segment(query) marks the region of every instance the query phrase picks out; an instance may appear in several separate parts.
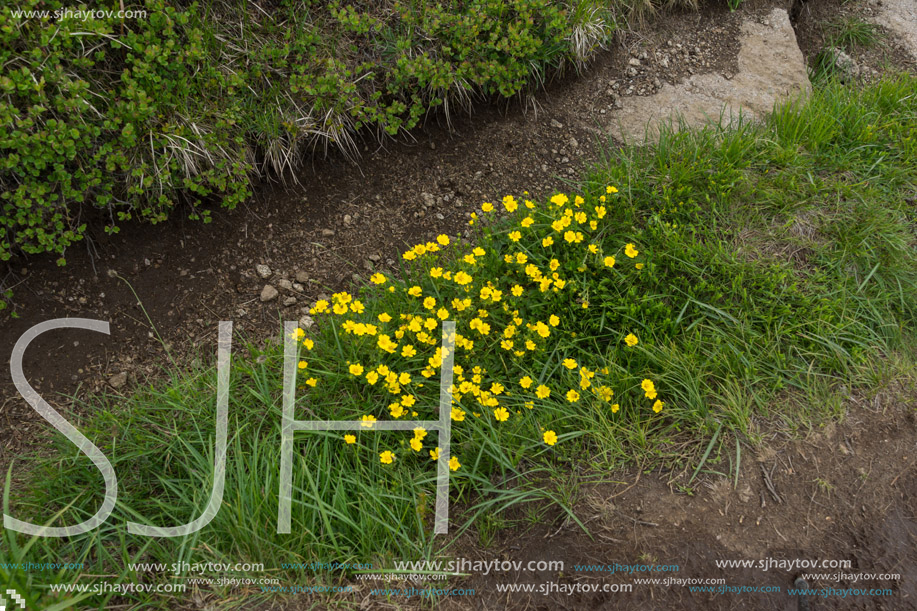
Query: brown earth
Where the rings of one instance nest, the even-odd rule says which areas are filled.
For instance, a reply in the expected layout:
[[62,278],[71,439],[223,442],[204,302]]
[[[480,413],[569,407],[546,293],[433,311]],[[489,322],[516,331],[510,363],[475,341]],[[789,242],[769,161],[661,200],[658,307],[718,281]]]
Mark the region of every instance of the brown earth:
[[[54,318],[79,316],[111,321],[110,337],[79,331],[56,332],[36,340],[25,355],[26,376],[51,404],[66,413],[71,402],[59,395],[85,396],[99,391],[128,392],[132,385],[157,376],[167,356],[158,334],[179,364],[201,355],[212,360],[218,320],[234,320],[236,330],[258,344],[278,335],[281,320],[298,319],[317,297],[361,282],[375,269],[390,269],[403,247],[444,232],[455,237],[465,231],[468,215],[484,201],[527,190],[538,196],[576,181],[607,139],[602,129],[622,96],[645,95],[694,73],[735,70],[737,48],[734,33],[745,14],[764,15],[781,2],[754,0],[734,14],[719,6],[673,16],[642,32],[624,35],[583,74],[558,78],[529,100],[477,106],[472,117],[453,115],[451,132],[441,116],[431,117],[425,128],[380,147],[367,141],[358,167],[333,156],[302,170],[298,185],[267,184],[235,212],[216,212],[209,226],[176,218],[160,226],[127,225],[116,236],[105,236],[97,222],[88,239],[67,253],[68,265],[58,269],[48,257],[21,257],[7,266],[4,287],[14,287],[16,317],[0,321],[0,358],[7,362],[15,340],[33,324]],[[680,491],[691,474],[645,473],[635,468],[608,475],[606,483],[582,485],[574,510],[591,535],[555,511],[530,524],[513,514],[487,546],[482,533],[468,534],[456,543],[453,554],[471,559],[565,560],[564,575],[476,575],[450,585],[476,589],[476,596],[447,599],[443,608],[514,609],[797,609],[785,592],[800,571],[716,568],[719,559],[844,559],[853,562],[849,573],[901,573],[900,581],[865,582],[866,587],[891,587],[892,597],[812,598],[810,609],[912,609],[917,607],[917,517],[917,428],[913,388],[883,389],[873,401],[851,398],[847,420],[797,441],[775,432],[761,448],[744,447],[738,487],[720,476],[702,475],[689,496]],[[497,583],[631,583],[633,577],[576,572],[572,564],[616,564],[678,564],[677,578],[723,578],[728,586],[781,586],[782,594],[691,594],[686,587],[638,585],[628,594],[554,596],[497,593]],[[0,381],[0,465],[5,470],[12,458],[46,450],[49,427],[18,397],[6,371]],[[803,54],[810,60],[823,42],[822,21],[843,11],[867,11],[867,3],[809,0],[792,11]],[[879,71],[887,64],[908,68],[913,65],[892,41],[878,49],[863,51],[856,60]],[[416,604],[368,598],[365,581],[361,608],[413,608]],[[279,289],[279,297],[263,303],[259,296],[267,283]],[[860,587],[864,584],[821,580],[811,587]],[[262,280],[254,266],[269,265],[273,275]],[[308,608],[314,600],[291,601],[286,608]],[[640,68],[628,72],[630,58],[640,59]],[[569,476],[583,477],[588,460]],[[128,374],[123,386],[115,375]]]

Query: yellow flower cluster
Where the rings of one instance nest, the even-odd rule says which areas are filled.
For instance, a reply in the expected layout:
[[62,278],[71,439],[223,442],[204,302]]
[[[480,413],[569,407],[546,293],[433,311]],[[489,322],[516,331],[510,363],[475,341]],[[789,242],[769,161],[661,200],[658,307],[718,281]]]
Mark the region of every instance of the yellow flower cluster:
[[[542,364],[556,353],[558,341],[566,335],[562,311],[542,307],[541,303],[574,303],[589,308],[588,288],[580,279],[584,273],[619,276],[618,256],[633,260],[641,255],[635,243],[627,243],[613,253],[605,253],[599,225],[607,215],[617,188],[609,186],[592,206],[582,197],[556,193],[543,208],[526,199],[521,203],[512,196],[503,197],[502,206],[507,213],[519,213],[518,224],[505,231],[503,245],[489,250],[479,246],[450,257],[443,251],[452,241],[445,234],[404,251],[401,258],[411,263],[411,283],[406,286],[378,271],[369,278],[393,305],[369,318],[366,305],[347,292],[334,293],[330,299],[317,301],[309,313],[326,316],[340,346],[347,337],[347,354],[358,355],[362,362],[347,362],[343,371],[326,373],[359,381],[361,396],[390,395],[389,400],[367,402],[376,413],[363,414],[360,426],[371,429],[387,404],[388,418],[437,418],[438,393],[424,390],[424,382],[437,374],[445,358],[440,335],[443,320],[456,320],[451,419],[458,424],[473,416],[496,427],[535,427],[538,404],[550,400],[568,405],[596,405],[615,414],[620,411],[607,369],[593,369],[566,356],[552,375]],[[411,456],[423,452],[427,431],[418,427],[406,442]],[[641,385],[656,414],[664,407],[651,379]],[[541,441],[551,447],[559,441],[557,432],[543,429]],[[381,464],[393,465],[397,457],[395,451],[387,449],[379,454]],[[630,331],[622,338],[628,349],[639,345],[638,337]],[[294,336],[309,351],[314,345],[299,328]],[[300,372],[322,369],[303,359],[299,363]],[[484,214],[495,212],[497,207],[487,202],[480,208]],[[441,449],[427,449],[431,460],[438,461]],[[454,455],[448,463],[453,472],[462,466]],[[356,445],[356,435],[343,436],[346,445]],[[310,376],[304,383],[314,388],[319,380]],[[489,371],[483,363],[496,364],[497,370]],[[636,261],[638,271],[644,262]]]

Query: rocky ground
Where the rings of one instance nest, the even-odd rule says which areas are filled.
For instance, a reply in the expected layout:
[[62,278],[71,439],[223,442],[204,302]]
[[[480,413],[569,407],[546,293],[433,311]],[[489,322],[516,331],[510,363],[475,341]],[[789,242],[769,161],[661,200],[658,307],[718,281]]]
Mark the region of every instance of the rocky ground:
[[[68,265],[60,269],[43,256],[14,259],[1,274],[4,287],[13,287],[15,316],[0,321],[0,358],[7,360],[18,337],[36,323],[59,317],[87,317],[111,322],[111,335],[62,330],[37,339],[25,354],[25,371],[30,382],[54,407],[71,413],[70,395],[128,392],[134,384],[157,376],[170,354],[178,364],[213,358],[218,320],[233,320],[236,330],[257,344],[278,338],[282,320],[302,319],[313,301],[336,290],[362,284],[374,270],[392,268],[403,248],[441,233],[463,235],[470,213],[508,193],[543,195],[577,180],[609,139],[640,139],[646,123],[679,109],[691,122],[719,116],[721,105],[760,117],[777,98],[806,90],[805,66],[824,46],[826,21],[847,13],[878,23],[886,34],[881,45],[849,54],[850,78],[869,78],[889,68],[915,70],[914,0],[811,0],[790,5],[772,0],[751,0],[732,13],[722,2],[668,17],[641,31],[624,34],[582,74],[566,73],[527,100],[476,106],[472,116],[430,117],[425,127],[381,146],[366,141],[358,166],[334,156],[314,161],[295,178],[263,185],[249,202],[232,212],[217,212],[208,226],[176,218],[158,226],[128,225],[118,235],[107,236],[97,223],[89,238],[67,253]],[[841,457],[837,440],[780,443],[771,458],[749,458],[738,491],[713,482],[711,491],[689,498],[670,494],[665,477],[644,478],[631,491],[597,489],[586,496],[608,546],[590,551],[609,560],[649,553],[662,561],[676,558],[705,576],[710,558],[730,552],[736,557],[782,553],[850,554],[877,532],[890,559],[862,556],[861,569],[914,561],[912,552],[894,547],[905,541],[915,544],[913,471],[895,472],[917,456],[913,419],[886,410],[854,411],[841,439],[859,438]],[[0,380],[0,466],[5,470],[12,458],[48,448],[49,427],[19,398],[6,372]],[[559,520],[512,543],[497,541],[510,555],[542,553],[536,544],[569,550],[585,544],[582,532]],[[757,608],[746,597],[717,602],[689,599],[656,607],[654,589],[631,608]],[[607,599],[532,601],[530,608],[629,608]],[[769,501],[756,459],[798,503]],[[917,595],[911,582],[899,590],[911,606],[824,606],[815,608],[914,608]],[[838,492],[822,496],[811,481],[824,475]],[[861,431],[889,432],[889,447],[862,435]],[[480,608],[500,608],[500,600],[479,597]],[[686,516],[673,527],[661,508]],[[858,467],[868,474],[858,489]],[[635,471],[619,477],[633,482]]]

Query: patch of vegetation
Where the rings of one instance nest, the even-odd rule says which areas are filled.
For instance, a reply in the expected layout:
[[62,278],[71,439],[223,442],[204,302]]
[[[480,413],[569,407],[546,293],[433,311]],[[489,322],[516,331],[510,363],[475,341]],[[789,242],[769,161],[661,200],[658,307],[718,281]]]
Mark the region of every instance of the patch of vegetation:
[[879,27],[856,16],[848,16],[831,22],[827,27],[827,41],[829,45],[848,50],[853,50],[859,48],[868,48],[873,46],[881,40],[881,33]]
[[[656,146],[610,149],[577,194],[557,194],[547,202],[531,202],[524,193],[481,208],[488,221],[469,245],[444,236],[406,251],[398,277],[376,274],[358,296],[340,293],[314,307],[316,326],[298,334],[297,419],[434,420],[439,400],[440,323],[457,321],[451,475],[454,536],[474,526],[485,542],[500,526],[499,511],[519,504],[558,505],[571,514],[575,491],[551,484],[584,461],[600,472],[625,463],[696,467],[685,492],[701,470],[723,470],[725,437],[753,444],[761,432],[755,422],[784,420],[792,427],[843,414],[839,395],[878,388],[899,367],[910,367],[917,310],[913,209],[917,180],[917,79],[907,75],[852,89],[832,82],[802,101],[781,105],[766,122],[662,134]],[[276,535],[283,350],[236,347],[231,374],[227,485],[222,507],[208,527],[194,535],[172,540],[128,536],[124,521],[170,526],[199,516],[213,480],[216,372],[210,367],[172,375],[170,382],[139,390],[129,398],[94,398],[80,427],[109,456],[121,482],[117,509],[107,524],[85,536],[28,543],[7,530],[0,551],[3,562],[87,562],[82,583],[106,573],[128,582],[166,577],[128,572],[127,562],[261,562],[288,586],[304,580],[341,584],[344,576],[281,565],[309,561],[365,562],[387,570],[394,561],[448,555],[450,547],[432,536],[432,501],[435,497],[436,434],[375,431],[299,433],[295,443],[292,534]],[[104,486],[89,462],[66,443],[57,458],[37,460],[33,483],[15,497],[11,512],[19,518],[73,524],[95,513]],[[81,578],[73,572],[50,578],[0,568],[0,577],[45,607],[67,599],[42,589],[48,580]],[[169,606],[169,599],[134,595],[128,601]],[[92,598],[100,607],[122,601],[110,595]]]
[[871,48],[881,41],[881,32],[878,27],[855,16],[847,16],[830,22],[825,25],[825,40],[823,48],[812,59],[810,70],[811,79],[816,83],[841,76],[843,69],[839,64],[839,54],[843,51],[850,52],[866,48]]
[[[430,109],[442,108],[448,118],[455,107],[467,106],[474,97],[521,95],[568,62],[582,64],[615,31],[613,12],[604,2],[577,0],[572,10],[556,0],[480,0],[355,2],[304,0],[277,0],[266,4],[229,1],[167,3],[154,0],[125,5],[109,0],[93,8],[110,12],[88,18],[61,0],[28,0],[4,6],[0,12],[0,231],[0,261],[17,252],[58,254],[63,265],[65,249],[84,235],[88,207],[107,211],[107,231],[116,232],[120,223],[132,218],[161,223],[179,203],[189,209],[191,218],[208,219],[209,211],[203,204],[215,199],[230,209],[249,195],[253,179],[270,171],[278,175],[296,168],[304,154],[334,148],[355,156],[357,139],[373,133],[380,138],[414,127]],[[129,11],[127,19],[116,15],[119,8]]]

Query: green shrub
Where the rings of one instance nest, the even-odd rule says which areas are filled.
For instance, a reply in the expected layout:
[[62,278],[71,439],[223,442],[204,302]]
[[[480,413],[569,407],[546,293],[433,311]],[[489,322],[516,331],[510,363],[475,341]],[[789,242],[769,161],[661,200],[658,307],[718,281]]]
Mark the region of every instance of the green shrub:
[[[179,203],[189,208],[191,217],[209,219],[203,204],[217,201],[230,209],[250,194],[252,181],[266,172],[290,172],[306,151],[332,146],[354,155],[353,135],[363,128],[382,136],[413,128],[428,110],[456,101],[466,106],[472,95],[513,97],[569,58],[580,62],[611,34],[608,11],[568,11],[564,3],[553,0],[451,0],[443,3],[387,1],[380,4],[278,0],[269,12],[243,2],[167,4],[164,0],[146,0],[126,8],[143,14],[127,20],[112,16],[83,20],[82,15],[62,14],[63,1],[25,0],[0,11],[0,91],[0,151],[0,261],[17,251],[58,253],[62,265],[66,248],[83,236],[90,209],[101,209],[110,233],[128,218],[162,222]],[[99,9],[117,11],[120,3],[108,0]],[[48,11],[43,18],[25,11]]]

